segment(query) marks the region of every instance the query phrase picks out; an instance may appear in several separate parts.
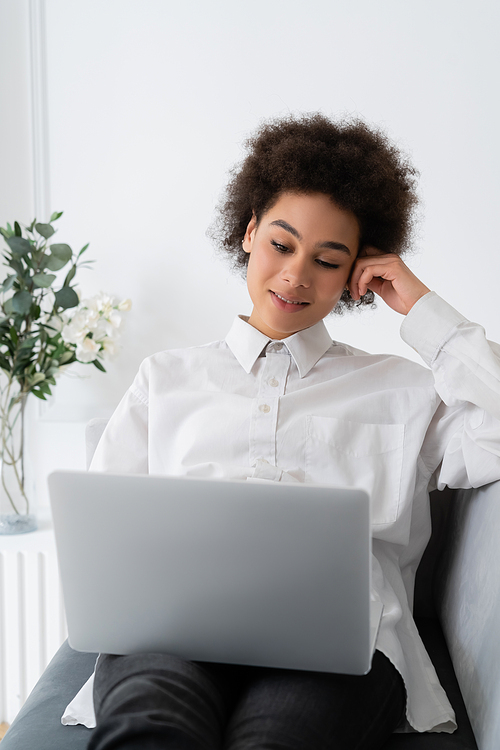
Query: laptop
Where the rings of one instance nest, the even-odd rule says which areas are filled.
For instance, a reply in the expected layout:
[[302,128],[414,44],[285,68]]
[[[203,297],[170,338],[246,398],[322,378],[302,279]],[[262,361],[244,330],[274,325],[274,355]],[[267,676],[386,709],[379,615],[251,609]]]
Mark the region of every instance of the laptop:
[[361,490],[302,484],[220,480],[144,475],[117,475],[93,472],[55,471],[48,479],[70,646],[77,650],[118,654],[141,652],[168,652],[190,660],[218,662],[364,675],[370,668],[383,605],[370,601],[371,547],[369,496]]

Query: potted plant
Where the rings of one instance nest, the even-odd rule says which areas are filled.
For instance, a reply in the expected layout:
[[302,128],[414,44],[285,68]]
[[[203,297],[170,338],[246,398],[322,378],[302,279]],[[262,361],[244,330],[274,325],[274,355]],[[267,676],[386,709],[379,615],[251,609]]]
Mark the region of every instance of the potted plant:
[[0,288],[0,534],[22,533],[36,529],[36,518],[31,509],[25,479],[25,407],[30,394],[44,401],[51,394],[58,374],[74,362],[90,363],[105,373],[102,360],[115,352],[122,312],[130,308],[130,300],[121,301],[102,293],[82,302],[73,285],[78,269],[91,265],[92,261],[82,260],[88,244],[75,254],[68,244],[50,242],[55,232],[53,225],[63,214],[54,212],[47,223],[34,222],[22,228],[18,222],[0,229],[7,246],[3,253],[7,274]]

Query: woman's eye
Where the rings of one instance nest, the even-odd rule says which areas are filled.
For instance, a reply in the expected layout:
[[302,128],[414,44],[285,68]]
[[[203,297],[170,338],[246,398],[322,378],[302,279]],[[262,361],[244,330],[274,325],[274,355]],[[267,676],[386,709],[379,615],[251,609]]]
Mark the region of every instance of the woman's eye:
[[288,248],[285,246],[271,239],[271,243],[276,250],[281,253],[285,253],[288,252]]
[[339,264],[335,264],[329,263],[318,258],[317,262],[319,265],[326,268],[337,269],[339,268]]
[[[270,240],[271,244],[276,251],[283,254],[291,252],[290,248],[274,240]],[[324,268],[331,269],[337,269],[341,266],[338,264],[330,263],[321,259],[316,259],[317,264]]]

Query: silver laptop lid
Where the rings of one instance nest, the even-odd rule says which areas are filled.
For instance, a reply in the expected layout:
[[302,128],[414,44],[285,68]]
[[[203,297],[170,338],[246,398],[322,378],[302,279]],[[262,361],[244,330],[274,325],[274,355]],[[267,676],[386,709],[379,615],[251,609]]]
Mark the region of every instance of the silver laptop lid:
[[365,491],[312,485],[213,480],[58,471],[48,477],[70,644],[74,649],[118,654],[165,651],[189,659],[358,674],[364,674],[370,667],[373,646],[370,642],[370,569],[371,544],[369,499]]

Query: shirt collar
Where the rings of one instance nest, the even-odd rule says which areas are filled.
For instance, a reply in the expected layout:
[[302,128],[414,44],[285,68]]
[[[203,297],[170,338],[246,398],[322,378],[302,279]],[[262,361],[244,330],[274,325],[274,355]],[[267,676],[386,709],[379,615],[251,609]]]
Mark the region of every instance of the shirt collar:
[[[282,340],[296,363],[301,378],[305,376],[332,345],[332,340],[322,320],[313,326],[298,332]],[[271,340],[247,322],[248,318],[239,315],[235,320],[226,338],[226,342],[233,354],[245,371],[249,373],[265,347]]]

